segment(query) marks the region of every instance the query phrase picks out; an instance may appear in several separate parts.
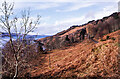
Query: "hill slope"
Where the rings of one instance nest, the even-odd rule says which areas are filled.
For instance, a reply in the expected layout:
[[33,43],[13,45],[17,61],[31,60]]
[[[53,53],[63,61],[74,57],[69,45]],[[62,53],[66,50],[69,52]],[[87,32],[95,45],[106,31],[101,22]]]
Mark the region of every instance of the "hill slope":
[[[34,61],[35,66],[27,71],[28,72],[30,73],[32,77],[41,77],[45,78],[52,77],[63,77],[61,78],[68,77],[72,78],[89,77],[116,77],[118,78],[120,73],[118,71],[118,65],[119,67],[118,60],[118,50],[120,43],[117,42],[120,40],[120,30],[117,31],[103,36],[103,39],[98,39],[98,43],[94,43],[93,41],[87,39],[80,43],[75,43],[75,44],[71,46],[66,48],[67,49],[56,49],[51,51],[47,51],[50,53],[42,55],[41,57],[37,58],[39,60],[35,60],[31,61],[33,63]],[[39,62],[43,61],[39,59],[44,58],[42,59],[46,60],[41,63]],[[109,39],[105,39],[108,37],[109,35]]]
[[[45,48],[49,50],[56,49],[65,47],[68,45],[65,45],[66,43],[65,39],[66,37],[67,34],[69,39],[70,39],[71,43],[77,42],[80,42],[80,36],[79,38],[80,34],[80,33],[82,29],[82,28],[86,28],[86,32],[87,30],[86,35],[90,34],[89,35],[89,36],[94,37],[96,39],[102,38],[104,36],[102,35],[108,34],[120,29],[120,12],[118,12],[111,14],[111,15],[95,21],[96,20],[94,20],[82,25],[73,26],[68,29],[56,34],[57,35],[55,35],[41,39],[37,40],[43,42],[45,47],[47,47]],[[73,41],[74,39],[74,42]]]

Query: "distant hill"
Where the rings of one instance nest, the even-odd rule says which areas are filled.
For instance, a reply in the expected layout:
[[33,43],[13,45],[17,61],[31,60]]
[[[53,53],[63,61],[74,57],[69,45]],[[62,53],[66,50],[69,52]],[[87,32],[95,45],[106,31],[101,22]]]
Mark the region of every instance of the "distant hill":
[[[7,33],[1,32],[0,35],[2,37],[9,37],[9,34]],[[13,36],[16,36],[16,34],[14,33],[10,34]]]
[[[27,38],[39,38],[37,39],[44,38],[49,36],[51,35],[27,35]],[[8,33],[0,32],[0,37],[4,38],[5,37],[9,37],[9,34]],[[16,34],[14,33],[10,34],[13,36],[11,37],[16,37]]]

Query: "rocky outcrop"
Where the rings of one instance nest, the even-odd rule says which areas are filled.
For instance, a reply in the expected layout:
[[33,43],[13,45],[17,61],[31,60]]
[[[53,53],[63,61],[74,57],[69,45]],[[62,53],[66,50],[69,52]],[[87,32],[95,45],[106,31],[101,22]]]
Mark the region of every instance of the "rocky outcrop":
[[[46,47],[46,49],[50,50],[60,48],[64,48],[62,47],[68,46],[75,42],[79,42],[81,41],[79,35],[80,37],[80,33],[83,28],[86,28],[86,34],[85,36],[89,35],[90,37],[98,39],[98,38],[102,38],[103,35],[113,32],[119,29],[120,29],[120,12],[118,12],[111,14],[111,15],[95,21],[96,20],[90,21],[87,23],[86,24],[73,26],[68,29],[56,34],[57,35],[55,35],[41,39],[37,40],[40,41],[42,41],[43,42],[45,47]],[[70,40],[69,42],[65,40],[66,35],[68,35],[68,37]],[[87,37],[84,38],[87,39]]]

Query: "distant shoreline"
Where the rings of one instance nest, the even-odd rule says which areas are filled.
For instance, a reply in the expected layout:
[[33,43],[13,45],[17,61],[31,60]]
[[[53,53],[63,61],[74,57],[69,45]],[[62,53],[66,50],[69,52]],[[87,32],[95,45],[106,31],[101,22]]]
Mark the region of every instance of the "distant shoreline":
[[[33,39],[32,38],[36,40],[39,39],[44,38],[50,36],[48,35],[27,35],[27,38]],[[0,44],[0,47],[3,47],[3,45],[1,45],[7,43],[8,40],[9,42],[9,36],[2,36],[1,34],[0,38],[1,36],[1,40],[0,41],[2,44]],[[14,35],[12,35],[13,39],[14,39],[18,38]]]

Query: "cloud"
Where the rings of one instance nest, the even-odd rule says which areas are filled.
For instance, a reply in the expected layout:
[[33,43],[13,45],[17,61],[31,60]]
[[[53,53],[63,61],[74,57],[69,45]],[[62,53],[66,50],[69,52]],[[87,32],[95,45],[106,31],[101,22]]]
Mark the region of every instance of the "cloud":
[[55,21],[53,24],[49,24],[45,22],[46,23],[41,24],[39,29],[45,29],[40,31],[42,32],[39,33],[46,34],[55,34],[59,32],[69,28],[70,26],[75,25],[81,25],[87,23],[89,21],[94,20],[101,19],[106,16],[108,16],[113,13],[116,12],[117,12],[117,5],[115,4],[111,5],[109,5],[104,7],[98,11],[96,12],[92,12],[92,11],[87,13],[82,16],[74,17],[73,15],[72,18],[63,18],[65,19]]
[[77,23],[84,19],[83,15],[82,17],[75,17],[66,19],[59,21],[57,21],[53,24],[56,25],[66,24],[69,23],[67,24],[72,23]]
[[[97,5],[101,3],[109,3],[107,2],[116,3],[116,5],[119,0],[113,0],[115,1],[111,0],[90,0],[92,1],[88,0],[86,0],[82,1],[84,0],[80,1],[76,0],[77,1],[73,1],[73,3],[70,3],[73,5],[66,5],[68,6],[63,8],[65,9],[57,9],[56,12],[68,12],[78,10],[82,8],[91,7],[89,6]],[[112,4],[112,6],[113,6],[113,5]]]
[[[16,0],[18,1],[14,0],[7,0],[7,2],[14,3],[12,2],[16,3],[14,5],[14,9],[24,9],[29,8],[33,9],[42,10],[44,9],[45,11],[45,9],[57,7],[62,6],[60,3],[50,2],[42,2],[38,0],[37,1],[35,0],[32,2],[32,0]],[[3,0],[2,0],[0,4],[1,7],[1,4],[5,1]]]
[[[6,0],[9,2],[56,2],[58,3],[61,2],[59,3],[64,2],[78,2],[80,0]],[[3,1],[5,0],[0,0]]]
[[40,3],[32,2],[34,3],[30,2],[26,3],[27,2],[22,3],[24,2],[18,2],[20,3],[15,3],[15,5],[14,9],[24,9],[29,8],[35,10],[43,10],[51,8],[58,7],[61,5],[57,3],[44,3],[46,2],[42,3]]
[[116,5],[116,3],[111,4],[113,5],[109,5],[105,6],[101,9],[97,11],[86,12],[88,13],[85,15],[83,15],[87,18],[90,18],[94,20],[101,19],[106,16],[108,16],[115,12],[118,12],[118,5]]
[[50,24],[46,22],[41,23],[37,30],[36,29],[36,33],[42,34],[53,35],[59,32],[67,29],[71,26],[74,25],[78,25],[86,23],[91,20],[93,19],[91,18],[87,18],[84,16],[80,17],[74,17],[61,20],[56,21],[52,24]]
[[78,10],[82,8],[89,7],[95,4],[96,3],[88,3],[82,2],[84,3],[78,2],[80,3],[73,3],[71,7],[71,5],[69,6],[68,4],[68,7],[62,10],[56,10],[56,12],[66,12]]
[[59,4],[55,3],[40,3],[42,4],[38,4],[38,6],[36,5],[35,9],[46,9],[56,7],[61,6]]
[[[61,2],[59,3],[64,2],[73,2],[71,3],[76,2],[118,2],[120,0],[6,0],[9,2]],[[5,0],[0,0],[3,1]]]
[[[90,0],[92,1],[88,0],[7,0],[7,2],[15,2],[15,9],[25,8],[29,8],[30,7],[34,9],[40,9],[38,10],[52,8],[62,6],[60,7],[65,7],[61,4],[64,3],[70,3],[73,5],[68,5],[68,6],[64,8],[66,9],[58,9],[55,11],[60,12],[66,12],[78,10],[81,8],[83,8],[91,6],[95,4],[95,3],[104,2],[117,2],[120,0]],[[5,0],[1,0],[1,4],[3,1]]]
[[118,11],[118,6],[115,4],[107,6],[106,6],[101,10],[95,13],[94,17],[96,18],[94,19],[101,19],[103,17],[108,16],[113,13]]

